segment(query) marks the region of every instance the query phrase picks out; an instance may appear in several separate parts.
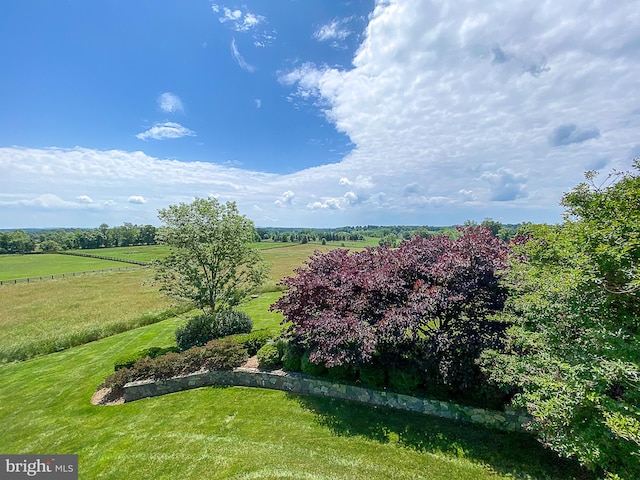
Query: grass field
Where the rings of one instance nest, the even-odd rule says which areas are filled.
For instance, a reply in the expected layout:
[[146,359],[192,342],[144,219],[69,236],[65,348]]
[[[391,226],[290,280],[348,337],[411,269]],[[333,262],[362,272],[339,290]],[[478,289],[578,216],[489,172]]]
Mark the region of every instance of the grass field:
[[[339,242],[331,242],[324,246],[317,242],[305,244],[263,241],[252,244],[254,248],[259,249],[263,258],[271,267],[268,279],[260,291],[272,291],[276,289],[276,285],[282,278],[293,274],[294,269],[302,265],[315,250],[325,252],[333,248],[343,248]],[[169,252],[168,247],[162,246],[136,246],[132,247],[109,248],[81,250],[82,253],[143,261],[151,261],[164,256]],[[379,239],[369,239],[364,242],[344,242],[345,247],[354,250],[363,249],[368,245],[372,245]]]
[[[99,273],[73,277],[61,278],[35,283],[0,286],[0,363],[24,359],[61,350],[166,318],[171,312],[171,302],[160,294],[157,288],[150,285],[149,280],[154,275],[151,269],[142,268],[130,271]],[[277,291],[276,283],[299,266],[317,249],[327,251],[330,247],[311,244],[271,244],[280,246],[262,251],[264,259],[271,265],[270,277],[261,292]],[[88,265],[95,261],[107,265],[129,265],[83,257],[60,255],[25,255],[21,256],[0,256],[0,260],[13,262],[15,272],[19,272],[18,265],[22,262],[25,267],[24,274],[16,273],[21,279],[36,271],[31,259],[39,262],[38,271],[45,275],[82,271],[77,265]],[[148,261],[167,253],[166,247],[151,246],[110,249],[86,250],[85,253]],[[267,310],[268,305],[261,305],[262,312]],[[59,258],[67,263],[56,263]],[[271,302],[277,300],[277,294]]]
[[27,358],[57,351],[166,318],[171,312],[171,302],[159,293],[157,288],[144,284],[150,274],[150,269],[143,268],[135,270],[108,272],[61,278],[40,282],[0,286],[0,363]]
[[[81,346],[28,361],[0,367],[0,453],[39,453],[78,454],[80,479],[314,479],[496,479],[500,478],[547,479],[576,479],[579,472],[547,452],[527,435],[500,432],[446,420],[341,401],[294,395],[278,391],[237,387],[197,389],[110,407],[91,406],[90,399],[97,386],[113,369],[113,361],[124,353],[152,346],[172,345],[174,329],[182,322],[178,319],[170,319]],[[275,319],[259,318],[256,323],[266,327]]]
[[30,278],[71,273],[123,267],[130,267],[131,265],[126,263],[114,261],[91,258],[54,254],[40,254],[36,255],[0,255],[0,281]]

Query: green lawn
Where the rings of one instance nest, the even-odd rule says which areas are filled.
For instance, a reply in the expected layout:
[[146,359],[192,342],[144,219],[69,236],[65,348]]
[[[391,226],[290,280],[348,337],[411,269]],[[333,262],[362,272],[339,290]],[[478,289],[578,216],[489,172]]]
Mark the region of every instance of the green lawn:
[[79,479],[285,479],[447,479],[546,478],[560,479],[577,478],[577,472],[545,451],[527,435],[505,433],[431,417],[334,400],[300,396],[277,391],[234,387],[197,389],[110,407],[91,406],[90,399],[97,386],[113,369],[113,361],[124,353],[152,346],[172,345],[174,330],[183,320],[170,319],[91,343],[21,363],[0,366],[0,453],[79,454]]
[[54,254],[38,254],[34,255],[0,255],[0,281],[31,278],[79,272],[125,267],[129,267],[132,265],[126,263],[114,261],[91,258]]

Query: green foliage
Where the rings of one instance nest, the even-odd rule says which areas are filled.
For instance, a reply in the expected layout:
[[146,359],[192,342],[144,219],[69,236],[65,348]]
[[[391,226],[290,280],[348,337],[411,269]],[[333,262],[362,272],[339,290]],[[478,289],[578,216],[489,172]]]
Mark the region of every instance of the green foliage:
[[321,376],[323,375],[328,371],[324,365],[311,362],[309,359],[309,352],[305,351],[301,358],[301,372],[309,375],[316,376]]
[[267,369],[269,370],[279,368],[282,364],[281,355],[276,344],[272,342],[264,344],[257,353],[257,357],[259,364],[260,368]]
[[195,316],[189,319],[186,324],[176,330],[175,336],[177,347],[183,351],[194,346],[200,346],[204,345],[211,340],[235,334],[246,333],[251,332],[253,325],[251,318],[247,313],[238,311],[219,311],[217,312]]
[[122,368],[130,368],[138,360],[145,357],[155,358],[170,352],[176,352],[178,351],[177,347],[149,347],[132,354],[126,355],[115,361],[114,368],[116,371]]
[[362,383],[368,386],[375,387],[380,387],[384,386],[386,379],[386,375],[385,371],[381,366],[368,364],[359,367],[359,378]]
[[253,323],[250,316],[245,312],[235,310],[219,311],[212,316],[211,330],[214,338],[220,338],[231,335],[251,332],[253,327]]
[[339,380],[344,380],[351,381],[356,380],[357,376],[357,370],[352,365],[348,364],[332,367],[327,369],[327,376],[332,379]]
[[287,342],[282,356],[283,369],[287,371],[296,372],[302,372],[301,362],[304,351],[303,349],[295,345],[291,342]]
[[264,329],[257,330],[247,333],[232,335],[227,338],[242,345],[247,349],[248,353],[252,356],[257,354],[258,350],[270,340],[272,340],[274,335],[270,330]]
[[175,334],[176,346],[182,351],[183,351],[195,346],[202,346],[214,338],[212,331],[212,314],[204,314],[191,317],[186,324],[176,329]]
[[220,204],[217,200],[198,198],[189,204],[181,203],[159,211],[159,217],[166,225],[158,230],[158,241],[171,247],[171,254],[155,263],[157,270],[155,278],[160,284],[163,292],[172,297],[191,302],[205,312],[214,312],[232,309],[246,299],[250,293],[265,281],[267,269],[257,250],[250,247],[256,233],[253,224],[248,218],[239,214],[235,203]]
[[574,457],[594,471],[623,479],[640,478],[640,300],[638,296],[640,259],[640,177],[629,173],[615,175],[606,186],[594,186],[594,173],[587,173],[587,182],[579,185],[562,199],[568,214],[562,227],[530,226],[531,238],[518,248],[512,270],[505,278],[512,291],[504,320],[511,323],[505,352],[486,352],[482,361],[495,383],[515,385],[522,391],[514,398],[516,405],[527,408],[534,418],[531,426],[542,442],[564,456]]
[[405,369],[393,368],[388,371],[388,378],[389,386],[395,391],[401,393],[415,393],[422,380],[418,372],[412,369]]
[[112,396],[116,397],[122,394],[124,385],[133,381],[145,379],[164,379],[196,372],[202,369],[209,370],[229,370],[239,366],[248,359],[247,349],[237,343],[227,339],[214,340],[201,347],[194,347],[181,353],[169,352],[158,356],[154,358],[147,356],[138,359],[132,366],[118,369],[115,373],[108,376],[100,386],[100,388],[110,388]]

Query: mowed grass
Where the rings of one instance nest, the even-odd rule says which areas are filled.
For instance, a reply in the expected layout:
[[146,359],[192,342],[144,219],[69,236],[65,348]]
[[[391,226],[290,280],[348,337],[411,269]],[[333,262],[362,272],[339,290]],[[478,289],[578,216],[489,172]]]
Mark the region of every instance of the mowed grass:
[[341,401],[294,395],[272,390],[235,387],[197,389],[111,407],[92,406],[89,401],[96,388],[113,369],[113,363],[121,354],[153,346],[167,346],[173,344],[173,332],[182,320],[170,319],[78,347],[20,363],[0,366],[0,452],[7,454],[78,454],[80,479],[326,479],[432,479],[578,479],[579,471],[545,451],[528,435],[500,432],[432,417]]
[[34,255],[0,255],[0,281],[19,279],[34,278],[42,276],[47,276],[124,267],[130,267],[131,265],[123,262],[56,254],[38,254]]
[[108,272],[61,278],[34,283],[20,283],[0,286],[0,363],[28,358],[57,351],[161,320],[175,313],[170,301],[159,293],[158,288],[145,283],[152,272],[146,268],[132,270]]

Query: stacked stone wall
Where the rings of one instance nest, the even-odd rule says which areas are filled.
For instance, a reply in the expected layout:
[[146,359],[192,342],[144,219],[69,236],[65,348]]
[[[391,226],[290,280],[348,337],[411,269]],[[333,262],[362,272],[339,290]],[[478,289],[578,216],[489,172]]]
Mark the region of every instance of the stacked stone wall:
[[125,402],[206,386],[218,385],[256,387],[280,390],[294,393],[336,398],[422,413],[439,417],[481,424],[505,431],[522,431],[524,425],[532,419],[527,415],[513,411],[495,411],[461,405],[453,403],[410,396],[393,392],[376,390],[354,385],[339,383],[298,373],[279,371],[264,371],[248,368],[238,368],[232,371],[210,371],[162,380],[147,380],[128,383],[124,388],[124,396]]

